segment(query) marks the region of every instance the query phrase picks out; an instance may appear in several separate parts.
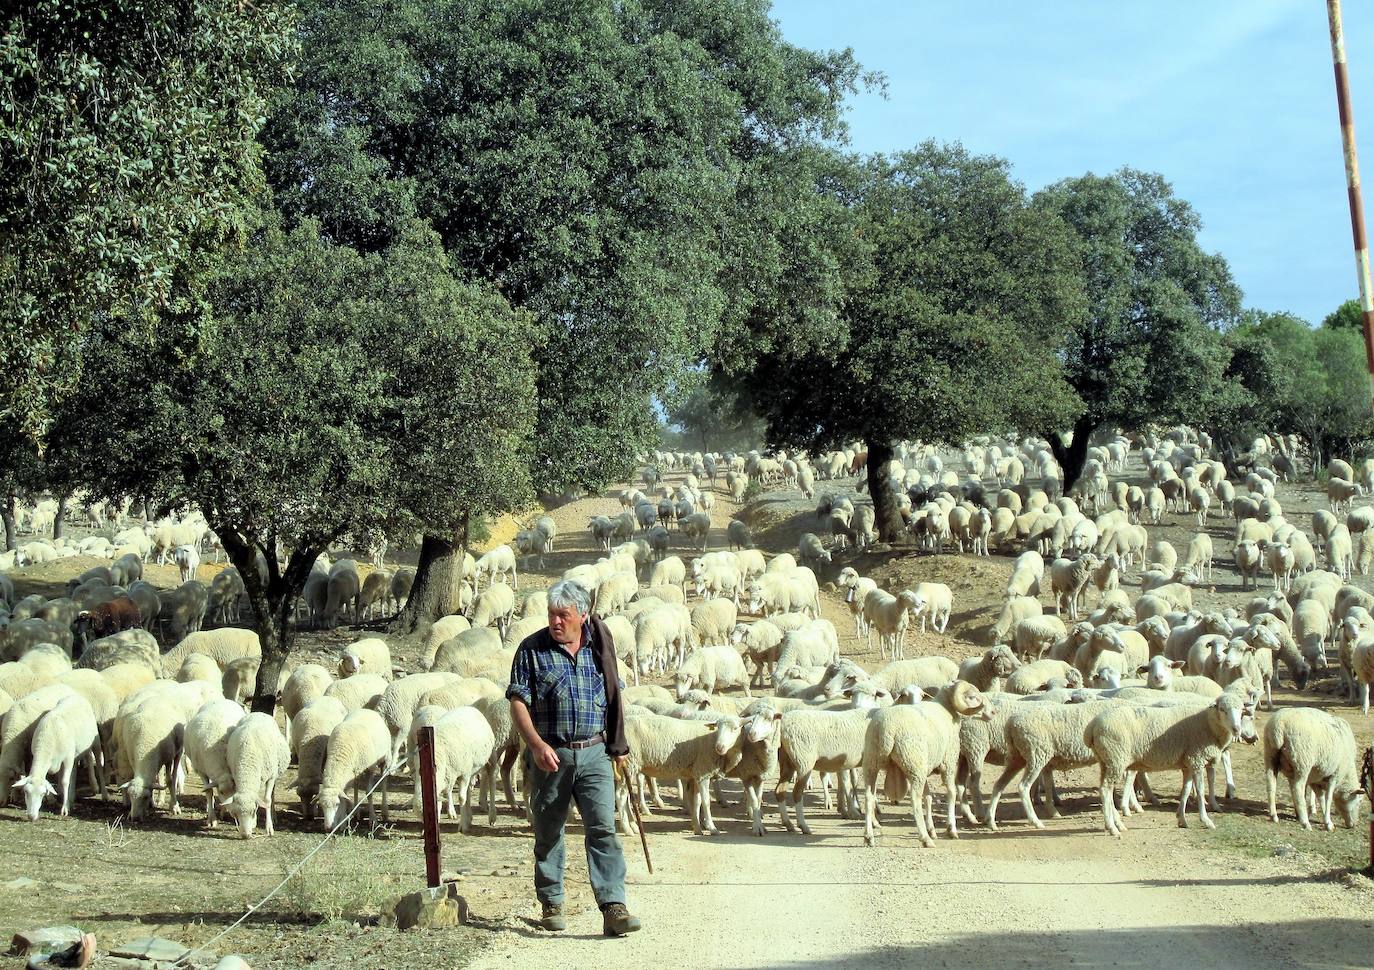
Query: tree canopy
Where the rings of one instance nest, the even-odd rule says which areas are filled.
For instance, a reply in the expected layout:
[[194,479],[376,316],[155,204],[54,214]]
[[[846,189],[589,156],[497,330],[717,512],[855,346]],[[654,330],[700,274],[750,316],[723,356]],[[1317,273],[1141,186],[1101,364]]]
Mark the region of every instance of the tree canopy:
[[454,260],[541,320],[548,335],[540,367],[536,483],[542,491],[598,486],[627,471],[631,455],[658,434],[652,402],[718,339],[766,320],[770,333],[812,330],[834,320],[840,284],[831,261],[811,258],[803,226],[823,235],[813,189],[811,146],[843,135],[842,100],[862,79],[850,51],[815,53],[785,43],[763,0],[552,0],[403,0],[378,13],[370,0],[305,0],[301,5],[302,57],[295,83],[275,98],[266,131],[267,171],[279,205],[289,218],[316,217],[330,238],[367,250],[386,245],[403,219],[414,215],[434,226]]
[[1087,175],[1058,182],[1036,194],[1037,207],[1064,220],[1076,235],[1082,288],[1088,299],[1088,311],[1077,318],[1059,348],[1065,376],[1083,404],[1072,425],[1072,445],[1061,439],[1059,426],[1046,425],[1045,432],[1063,469],[1067,488],[1078,478],[1092,433],[1105,426],[1138,428],[1154,422],[1200,421],[1205,400],[1221,379],[1229,358],[1218,331],[1237,319],[1241,295],[1222,256],[1204,252],[1197,240],[1201,219],[1160,175],[1126,168],[1110,176]]
[[266,91],[284,75],[295,37],[288,4],[274,0],[253,3],[150,4],[133,0],[36,0],[11,6],[0,18],[0,200],[0,356],[6,363],[0,383],[0,418],[15,418],[23,434],[39,438],[53,406],[80,379],[87,328],[100,319],[118,319],[124,328],[142,333],[162,307],[195,305],[195,289],[178,289],[179,269],[219,244],[237,223],[241,204],[260,179],[255,135],[262,121]]
[[[179,333],[168,326],[151,352],[113,328],[96,332],[92,345],[104,380],[86,383],[70,406],[103,416],[81,425],[88,439],[57,443],[100,458],[91,475],[105,493],[156,494],[169,504],[193,503],[202,510],[246,581],[267,657],[279,663],[289,646],[288,611],[318,553],[345,534],[407,534],[429,526],[456,529],[465,516],[508,512],[528,500],[534,405],[534,322],[488,288],[459,280],[434,233],[417,224],[405,228],[388,249],[369,255],[324,239],[310,219],[287,232],[269,219],[242,250],[229,253],[206,284],[213,317],[203,332],[201,352],[187,363],[178,351]],[[254,563],[259,550],[266,555],[270,579],[259,589]],[[278,543],[292,551],[284,573],[276,568]],[[276,689],[273,672],[260,682]]]
[[1019,430],[1066,420],[1075,404],[1054,356],[1064,329],[1084,311],[1071,237],[1057,220],[1031,206],[1022,187],[1011,180],[1005,160],[969,154],[962,146],[927,143],[909,152],[852,164],[839,186],[848,204],[848,228],[864,249],[849,265],[842,348],[804,354],[764,355],[750,383],[773,443],[817,450],[856,438],[868,441],[870,472],[875,475],[895,440],[906,438],[953,443],[978,433]]

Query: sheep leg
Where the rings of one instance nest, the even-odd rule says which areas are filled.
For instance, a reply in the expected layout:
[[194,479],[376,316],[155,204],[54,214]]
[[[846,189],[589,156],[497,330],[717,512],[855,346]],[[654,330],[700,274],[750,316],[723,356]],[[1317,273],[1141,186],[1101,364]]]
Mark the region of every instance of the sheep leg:
[[1018,787],[1019,796],[1027,819],[1036,829],[1043,829],[1045,826],[1036,813],[1032,803],[1031,792],[1043,769],[1041,766],[1035,766],[1027,765]]
[[714,836],[720,833],[714,822],[711,810],[711,781],[710,776],[696,780],[694,783],[697,793],[698,808],[702,816],[702,823],[705,834]]
[[1276,823],[1278,820],[1277,801],[1277,772],[1272,766],[1268,766],[1268,770],[1266,770],[1267,798],[1269,820]]
[[[966,764],[966,775],[960,790],[962,806],[966,821],[970,824],[977,824],[983,810],[981,790],[981,775],[982,759],[975,765],[971,757]],[[970,802],[970,791],[973,797]]]
[[1205,768],[1206,776],[1208,806],[1211,811],[1219,811],[1219,805],[1215,793],[1215,761],[1208,761]]
[[276,779],[269,779],[266,787],[265,814],[265,825],[264,829],[267,836],[274,835],[273,807]]
[[952,773],[946,769],[941,769],[940,774],[946,789],[946,803],[947,831],[950,838],[958,839],[956,812],[956,786]]
[[1324,827],[1327,832],[1334,831],[1334,824],[1331,816],[1331,812],[1335,795],[1335,787],[1333,781],[1328,781],[1322,800],[1322,806]]
[[[653,798],[654,807],[667,811],[667,805],[662,799],[660,789],[656,778],[648,778],[648,786]],[[640,785],[640,792],[641,808],[648,813],[648,806],[644,802],[644,786]]]
[[752,833],[759,838],[765,835],[762,811],[762,776],[755,778],[751,778],[745,781],[744,788],[752,824]]
[[914,780],[908,779],[910,789],[909,796],[911,800],[913,816],[918,836],[924,847],[933,849],[935,841],[926,823],[925,799],[926,780],[922,778]]
[[1306,795],[1308,790],[1308,781],[1310,770],[1300,771],[1295,769],[1292,778],[1290,779],[1291,791],[1297,817],[1301,827],[1310,831],[1311,825]]
[[812,833],[809,826],[805,819],[804,806],[804,795],[812,773],[809,769],[805,773],[799,771],[797,780],[794,784],[791,796],[791,803],[795,811],[797,824],[802,834],[810,836]]
[[865,824],[865,844],[870,847],[875,845],[881,828],[876,812],[877,800],[876,788],[878,771],[865,769],[865,793],[864,802]]
[[1103,814],[1105,831],[1110,835],[1119,836],[1124,827],[1116,817],[1114,801],[1114,785],[1107,767],[1103,765],[1100,769],[1100,779],[1099,792],[1101,807]]
[[1003,792],[1011,779],[1027,765],[1015,752],[1009,752],[1007,759],[1007,763],[1002,773],[994,784],[985,818],[983,824],[992,831],[997,831],[996,818],[997,807]]

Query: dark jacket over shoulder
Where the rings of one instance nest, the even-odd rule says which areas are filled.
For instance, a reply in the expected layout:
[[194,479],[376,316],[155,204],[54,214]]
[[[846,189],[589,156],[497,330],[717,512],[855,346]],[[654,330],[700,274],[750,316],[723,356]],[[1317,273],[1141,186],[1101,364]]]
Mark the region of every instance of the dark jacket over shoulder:
[[[623,710],[623,700],[620,689],[617,661],[613,637],[604,622],[599,616],[593,614],[588,617],[587,623],[591,629],[591,646],[594,650],[599,669],[603,677],[606,702],[605,726],[606,748],[608,754],[612,756],[628,755],[628,747],[625,737]],[[553,649],[555,643],[547,627],[524,639],[517,649],[531,648]]]

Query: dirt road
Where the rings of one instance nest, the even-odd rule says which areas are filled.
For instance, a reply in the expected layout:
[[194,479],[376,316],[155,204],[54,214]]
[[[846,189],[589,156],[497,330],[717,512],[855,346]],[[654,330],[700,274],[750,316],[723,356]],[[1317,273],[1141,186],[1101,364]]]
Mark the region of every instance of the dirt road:
[[1198,851],[1195,839],[1186,844],[1169,811],[1151,811],[1120,841],[1090,829],[1097,817],[1079,814],[1070,826],[1032,835],[1014,825],[995,836],[972,830],[925,851],[911,837],[910,818],[889,818],[880,847],[866,849],[859,824],[812,813],[813,838],[773,833],[763,839],[731,834],[712,839],[684,834],[680,819],[648,823],[658,875],[647,876],[638,845],[628,845],[632,910],[644,918],[645,930],[625,940],[604,940],[594,906],[572,914],[568,932],[557,936],[534,928],[534,906],[473,963],[474,968],[520,967],[526,970],[574,966],[811,967],[1003,966],[1052,963],[1070,965],[1256,967],[1300,964],[1327,967],[1371,965],[1374,894],[1360,876],[1312,880],[1309,868],[1274,858],[1249,859],[1233,853]]

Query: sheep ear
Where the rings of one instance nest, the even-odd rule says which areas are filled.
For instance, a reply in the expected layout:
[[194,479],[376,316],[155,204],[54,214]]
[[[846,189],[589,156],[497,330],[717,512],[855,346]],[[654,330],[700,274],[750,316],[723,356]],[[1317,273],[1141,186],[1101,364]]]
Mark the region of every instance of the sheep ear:
[[25,786],[28,781],[27,776],[22,776],[11,786],[14,788],[21,788]]
[[1186,661],[1174,661],[1169,665],[1174,669],[1183,669],[1186,665]]
[[1143,674],[1147,673],[1149,669],[1149,665],[1141,665],[1137,667],[1136,672],[1138,674]]
[[783,712],[774,712],[773,720],[777,721],[781,720],[783,716]]
[[46,792],[46,794],[56,797],[59,794],[50,781],[45,779],[44,783]]

